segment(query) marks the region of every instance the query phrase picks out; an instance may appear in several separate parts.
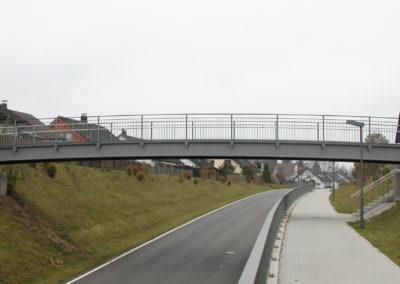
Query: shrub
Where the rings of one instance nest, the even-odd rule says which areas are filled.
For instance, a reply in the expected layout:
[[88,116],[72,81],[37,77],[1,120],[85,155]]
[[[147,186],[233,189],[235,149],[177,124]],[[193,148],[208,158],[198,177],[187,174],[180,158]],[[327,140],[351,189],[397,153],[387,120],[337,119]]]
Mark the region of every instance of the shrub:
[[125,169],[125,171],[129,177],[130,176],[133,174],[132,166],[131,165],[127,165]]
[[197,185],[199,181],[199,179],[198,178],[194,178],[193,181],[195,185]]
[[192,173],[190,172],[184,172],[184,177],[188,179],[191,179],[192,177]]
[[132,173],[136,176],[139,171],[139,169],[137,165],[130,166],[132,167]]
[[223,184],[224,183],[227,181],[227,178],[224,176],[222,176],[220,180]]
[[45,164],[46,170],[49,176],[53,178],[56,176],[57,170],[57,166],[54,164],[50,162]]
[[147,164],[144,162],[142,162],[140,166],[141,171],[145,173],[148,173],[149,169],[148,164]]
[[145,173],[143,172],[138,172],[136,176],[137,180],[139,181],[143,181],[145,178]]
[[231,186],[231,181],[228,181],[227,184],[229,186]]

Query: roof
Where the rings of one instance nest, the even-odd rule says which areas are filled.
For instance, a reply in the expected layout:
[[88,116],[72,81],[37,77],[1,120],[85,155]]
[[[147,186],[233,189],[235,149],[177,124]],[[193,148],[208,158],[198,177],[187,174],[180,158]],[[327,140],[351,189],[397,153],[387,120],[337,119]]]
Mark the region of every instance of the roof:
[[[344,179],[342,178],[340,173],[336,172],[335,173],[334,177],[336,182],[341,183],[345,182],[344,181]],[[333,172],[327,172],[324,174],[328,175],[333,181]]]
[[309,171],[310,172],[322,182],[332,182],[333,179],[328,175],[325,173],[316,171],[315,169],[306,168],[302,173],[297,176],[303,175],[305,171]]
[[[100,125],[84,122],[77,120],[61,116],[58,116],[56,120],[60,119],[69,126],[77,133],[87,141],[110,140],[117,140],[117,137],[112,134],[108,129]],[[97,130],[98,131],[93,131],[93,130]]]
[[210,163],[205,159],[192,159],[190,160],[200,168],[213,168],[212,164],[211,166]]
[[251,161],[244,159],[235,159],[234,161],[238,164],[239,164],[240,167],[246,166],[250,166],[255,169],[257,173],[262,173],[262,170],[258,168],[256,164],[251,162]]
[[[7,120],[10,125],[7,126],[13,126],[14,122],[16,122],[18,129],[19,135],[29,139],[34,139],[45,140],[52,140],[56,139],[54,131],[48,126],[32,115],[27,113],[16,111],[9,109],[6,104],[0,104],[0,124],[6,124]],[[35,132],[34,134],[31,132]],[[57,138],[59,138],[58,134]]]

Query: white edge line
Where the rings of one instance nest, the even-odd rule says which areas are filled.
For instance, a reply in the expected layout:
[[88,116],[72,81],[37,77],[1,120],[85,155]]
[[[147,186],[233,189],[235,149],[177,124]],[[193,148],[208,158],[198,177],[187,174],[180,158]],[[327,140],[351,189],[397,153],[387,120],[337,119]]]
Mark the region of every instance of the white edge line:
[[126,252],[116,257],[97,267],[89,271],[84,274],[65,283],[66,284],[70,284],[75,282],[112,263],[125,256],[151,243],[167,235],[188,225],[202,218],[214,213],[227,207],[235,204],[250,198],[272,191],[273,190],[268,190],[270,191],[265,191],[257,194],[246,197],[223,206],[198,217],[171,230],[157,237]]

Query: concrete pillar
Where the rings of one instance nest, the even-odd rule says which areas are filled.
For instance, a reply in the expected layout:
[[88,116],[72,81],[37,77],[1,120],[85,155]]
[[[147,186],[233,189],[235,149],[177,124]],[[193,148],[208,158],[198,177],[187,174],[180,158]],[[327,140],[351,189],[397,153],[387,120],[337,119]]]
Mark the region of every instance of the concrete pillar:
[[394,176],[394,197],[395,201],[400,201],[400,173],[396,173]]
[[7,173],[5,172],[0,172],[0,196],[6,196],[7,194],[7,183],[8,185],[7,178]]

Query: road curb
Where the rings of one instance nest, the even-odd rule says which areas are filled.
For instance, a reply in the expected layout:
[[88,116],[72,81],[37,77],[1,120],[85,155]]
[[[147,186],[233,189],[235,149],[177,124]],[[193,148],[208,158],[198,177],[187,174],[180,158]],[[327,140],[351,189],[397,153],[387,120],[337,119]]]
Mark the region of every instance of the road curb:
[[285,238],[286,227],[292,212],[297,203],[305,196],[310,193],[315,191],[313,190],[301,196],[289,207],[284,216],[281,222],[277,235],[274,245],[274,248],[272,252],[271,260],[269,268],[269,273],[267,279],[267,284],[279,284],[279,275],[280,259],[283,246],[284,236]]

